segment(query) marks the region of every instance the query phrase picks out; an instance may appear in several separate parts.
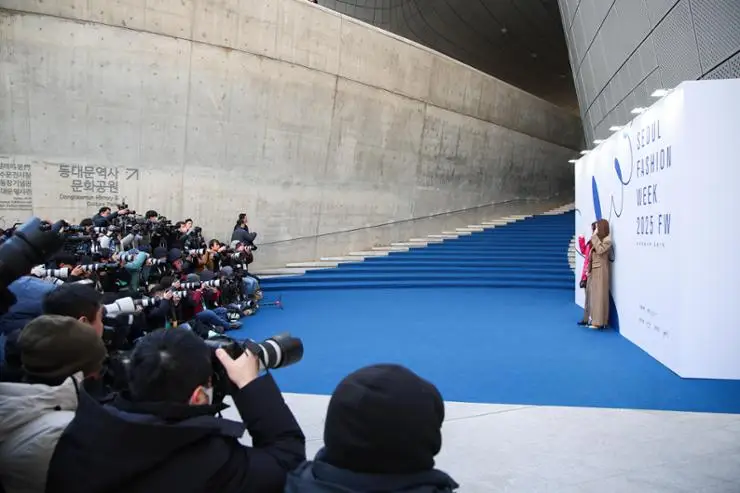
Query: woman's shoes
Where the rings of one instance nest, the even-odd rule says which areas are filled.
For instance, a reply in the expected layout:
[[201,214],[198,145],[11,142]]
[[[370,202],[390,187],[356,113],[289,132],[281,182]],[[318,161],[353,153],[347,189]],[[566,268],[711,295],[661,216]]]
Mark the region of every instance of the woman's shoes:
[[586,320],[580,320],[577,324],[577,325],[582,326],[590,325],[588,324],[590,323]]
[[602,330],[606,327],[605,326],[593,325],[589,325],[589,328],[595,330]]

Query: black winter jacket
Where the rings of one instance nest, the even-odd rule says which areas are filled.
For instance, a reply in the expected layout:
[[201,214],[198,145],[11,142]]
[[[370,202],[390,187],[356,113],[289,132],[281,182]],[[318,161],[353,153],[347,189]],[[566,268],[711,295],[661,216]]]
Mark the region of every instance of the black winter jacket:
[[[50,464],[47,483],[47,493],[132,493],[143,492],[211,493],[282,492],[288,472],[305,460],[305,438],[272,377],[265,374],[234,394],[234,400],[244,424],[212,416],[226,406],[196,406],[156,403],[134,403],[119,397],[105,406],[97,402],[83,389],[75,417],[66,429],[57,445]],[[238,442],[246,428],[252,437],[253,447],[247,447]]]
[[458,488],[458,484],[444,472],[435,469],[413,474],[369,474],[357,473],[335,467],[323,461],[323,450],[318,453],[315,461],[305,463],[289,474],[286,486],[285,493],[432,493],[449,493]]

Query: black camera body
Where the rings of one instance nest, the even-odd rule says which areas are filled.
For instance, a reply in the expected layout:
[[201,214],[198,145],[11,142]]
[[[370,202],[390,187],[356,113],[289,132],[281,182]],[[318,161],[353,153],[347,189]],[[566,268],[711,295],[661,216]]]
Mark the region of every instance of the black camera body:
[[213,403],[221,403],[225,396],[232,392],[233,386],[223,366],[215,355],[216,349],[223,349],[233,359],[237,359],[247,350],[259,359],[261,370],[281,368],[295,364],[302,359],[304,351],[303,343],[300,338],[293,337],[288,333],[282,333],[267,339],[260,343],[249,339],[241,342],[224,335],[220,335],[205,339],[206,344],[212,349],[213,375],[212,379],[213,391]]

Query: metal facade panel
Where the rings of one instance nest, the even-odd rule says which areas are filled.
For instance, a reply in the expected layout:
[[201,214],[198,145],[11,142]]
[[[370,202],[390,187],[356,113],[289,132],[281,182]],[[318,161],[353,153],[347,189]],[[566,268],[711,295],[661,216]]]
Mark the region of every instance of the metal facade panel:
[[668,11],[676,4],[678,0],[646,0],[647,13],[652,27],[656,27],[662,20]]
[[691,0],[690,4],[697,41],[700,62],[704,72],[709,71],[726,60],[735,53],[740,45],[740,0]]
[[652,36],[658,61],[660,66],[662,83],[667,87],[673,87],[685,80],[697,79],[702,75],[695,35],[693,30],[689,0],[680,0],[676,7],[665,17],[663,21],[655,30]]
[[740,78],[740,51],[710,72],[706,74],[703,78],[706,79]]

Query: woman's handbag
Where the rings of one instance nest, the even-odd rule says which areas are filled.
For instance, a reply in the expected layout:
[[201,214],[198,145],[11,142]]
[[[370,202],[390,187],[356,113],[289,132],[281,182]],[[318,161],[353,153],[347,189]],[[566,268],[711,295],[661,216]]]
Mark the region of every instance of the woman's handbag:
[[581,279],[579,284],[580,288],[585,289],[587,285],[587,279]]

